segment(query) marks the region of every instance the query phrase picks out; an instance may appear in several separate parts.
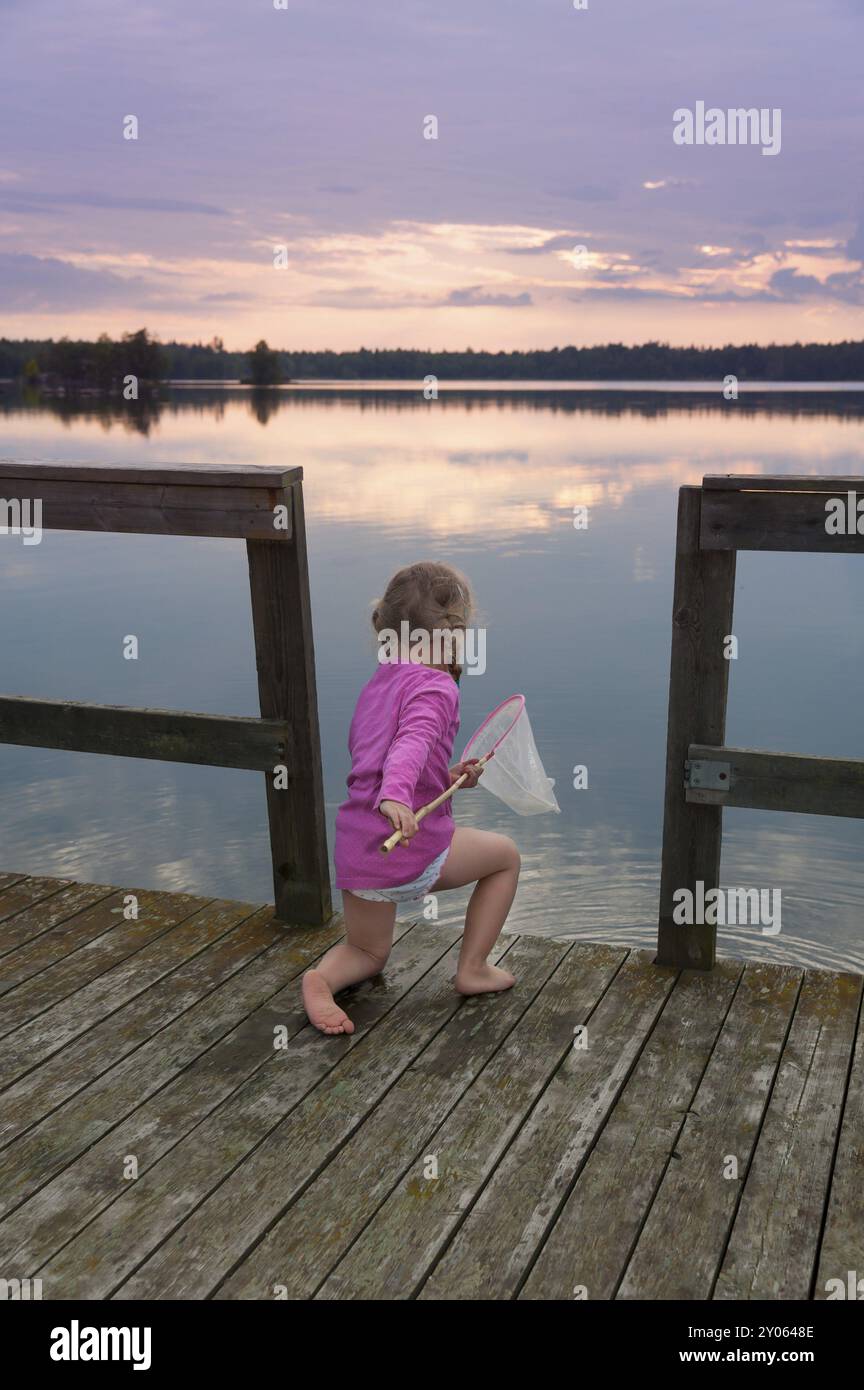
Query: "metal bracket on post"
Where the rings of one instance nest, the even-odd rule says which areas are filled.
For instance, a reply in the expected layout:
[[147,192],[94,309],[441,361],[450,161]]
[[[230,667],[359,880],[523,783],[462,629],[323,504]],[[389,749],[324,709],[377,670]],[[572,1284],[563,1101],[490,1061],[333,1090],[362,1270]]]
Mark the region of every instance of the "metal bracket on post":
[[732,771],[730,762],[707,760],[684,760],[684,788],[697,788],[705,790],[728,791],[732,784]]

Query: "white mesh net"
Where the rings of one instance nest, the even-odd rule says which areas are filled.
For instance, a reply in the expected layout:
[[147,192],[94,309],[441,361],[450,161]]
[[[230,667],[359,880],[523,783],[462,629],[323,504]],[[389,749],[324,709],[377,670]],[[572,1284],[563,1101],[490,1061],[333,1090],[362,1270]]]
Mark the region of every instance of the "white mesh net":
[[560,811],[550,780],[546,774],[538,754],[523,697],[516,695],[506,701],[494,711],[467,743],[462,759],[483,757],[494,749],[494,755],[484,768],[479,785],[499,798],[520,816]]

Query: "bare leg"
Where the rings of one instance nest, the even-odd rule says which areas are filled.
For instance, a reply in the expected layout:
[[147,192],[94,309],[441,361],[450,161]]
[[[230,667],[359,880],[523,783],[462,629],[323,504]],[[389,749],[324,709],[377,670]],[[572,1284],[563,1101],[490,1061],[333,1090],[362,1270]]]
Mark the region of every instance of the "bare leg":
[[475,881],[477,885],[469,902],[455,983],[459,993],[472,994],[504,990],[513,985],[515,978],[510,972],[488,964],[486,959],[502,930],[517,888],[521,858],[513,841],[504,835],[468,828],[459,828],[455,832],[450,851],[439,878],[432,891],[460,887]]
[[303,976],[303,996],[304,1006],[311,1023],[327,1034],[353,1033],[354,1025],[348,1016],[334,1001],[333,995],[346,987],[378,974],[386,963],[392,944],[396,907],[392,903],[370,901],[356,897],[348,891],[343,890],[343,907],[347,940],[336,945],[325,955],[319,965]]

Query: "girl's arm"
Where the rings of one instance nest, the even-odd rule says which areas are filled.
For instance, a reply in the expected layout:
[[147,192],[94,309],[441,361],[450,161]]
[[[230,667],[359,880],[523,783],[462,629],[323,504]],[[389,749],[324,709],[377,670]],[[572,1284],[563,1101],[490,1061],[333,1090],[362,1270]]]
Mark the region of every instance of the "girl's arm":
[[454,684],[452,693],[445,687],[427,688],[408,698],[403,705],[396,734],[391,744],[384,763],[382,779],[378,797],[378,808],[385,801],[394,801],[411,809],[416,784],[433,747],[445,737],[457,706],[458,694]]

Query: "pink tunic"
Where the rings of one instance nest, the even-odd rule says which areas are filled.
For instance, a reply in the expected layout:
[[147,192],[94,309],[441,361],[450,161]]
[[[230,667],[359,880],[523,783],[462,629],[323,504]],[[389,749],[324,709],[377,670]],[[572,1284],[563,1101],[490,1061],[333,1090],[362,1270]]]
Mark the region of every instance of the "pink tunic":
[[337,812],[335,850],[336,881],[338,888],[387,888],[414,881],[435,858],[448,848],[455,832],[450,799],[422,821],[417,834],[406,848],[399,845],[385,857],[379,847],[392,831],[391,823],[377,810],[382,800],[399,801],[415,810],[439,796],[450,784],[449,770],[454,741],[459,725],[459,691],[451,675],[415,663],[381,663],[359,696],[348,737],[352,766],[347,782],[349,796]]

